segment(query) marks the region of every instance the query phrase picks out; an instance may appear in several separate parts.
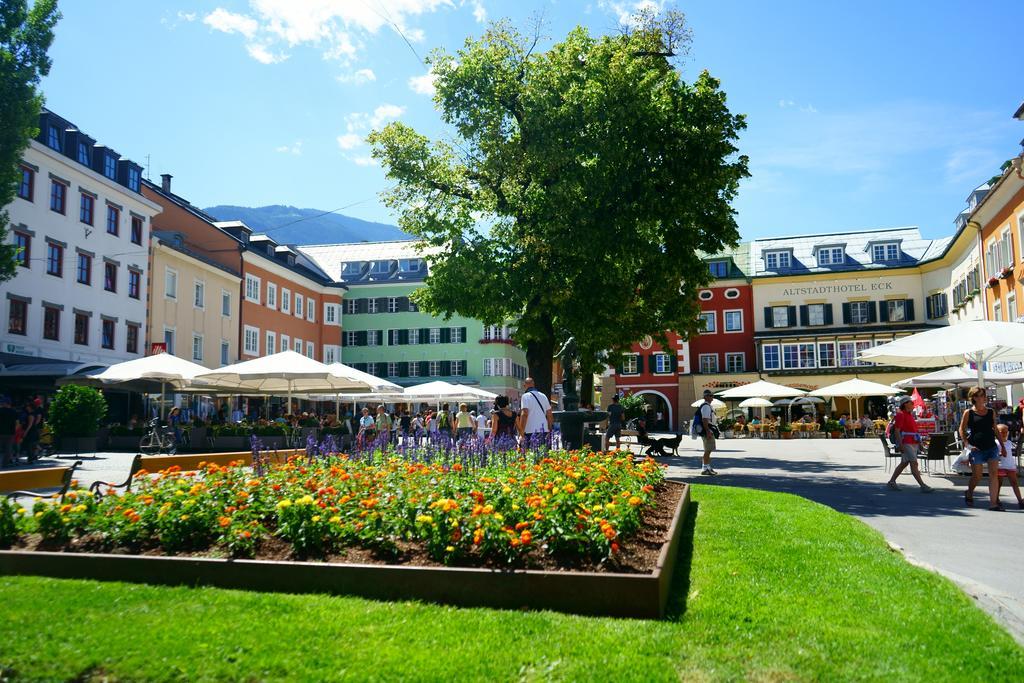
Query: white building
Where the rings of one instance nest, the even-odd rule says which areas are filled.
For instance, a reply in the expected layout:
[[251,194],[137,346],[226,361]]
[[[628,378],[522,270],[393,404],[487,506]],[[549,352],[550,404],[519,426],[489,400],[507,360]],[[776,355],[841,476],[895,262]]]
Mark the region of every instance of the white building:
[[10,217],[9,240],[22,247],[16,277],[0,286],[7,320],[0,330],[0,353],[83,363],[112,364],[145,354],[150,220],[162,209],[141,194],[142,168],[81,132],[71,123],[44,108],[40,118],[40,132],[24,153],[17,196],[7,208]]

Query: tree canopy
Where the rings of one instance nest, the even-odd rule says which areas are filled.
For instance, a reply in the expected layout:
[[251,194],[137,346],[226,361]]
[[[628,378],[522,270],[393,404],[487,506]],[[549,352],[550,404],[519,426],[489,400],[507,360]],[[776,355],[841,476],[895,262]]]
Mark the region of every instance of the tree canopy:
[[18,165],[30,139],[37,133],[38,119],[43,99],[37,87],[41,78],[49,72],[51,61],[47,54],[53,39],[53,28],[60,17],[56,0],[35,0],[30,8],[27,0],[0,0],[0,283],[14,277],[16,250],[7,240],[8,215],[2,209],[14,201],[18,177]]
[[529,367],[540,389],[550,390],[552,355],[557,343],[573,334],[584,356],[622,348],[649,334],[662,339],[665,330],[693,331],[697,324],[696,288],[711,278],[697,251],[714,252],[739,239],[731,203],[748,164],[735,145],[744,118],[730,113],[718,81],[705,71],[689,84],[670,61],[686,38],[681,13],[664,16],[642,15],[629,31],[596,37],[579,27],[545,51],[537,51],[538,38],[525,36],[504,21],[493,24],[480,39],[468,39],[457,53],[433,52],[429,61],[436,78],[435,104],[453,132],[449,139],[431,140],[399,121],[369,135],[374,154],[396,185],[383,195],[386,203],[400,212],[399,226],[442,251],[429,259],[430,271],[418,301],[428,312],[478,317],[488,324],[517,320],[516,340],[526,348]]

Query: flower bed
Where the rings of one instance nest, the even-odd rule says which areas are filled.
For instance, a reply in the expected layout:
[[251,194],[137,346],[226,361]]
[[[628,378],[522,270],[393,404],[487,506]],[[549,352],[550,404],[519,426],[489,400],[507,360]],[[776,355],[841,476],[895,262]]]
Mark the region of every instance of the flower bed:
[[646,515],[667,512],[662,467],[652,460],[635,463],[629,455],[537,451],[482,467],[456,462],[416,462],[377,452],[358,459],[340,455],[293,459],[283,465],[256,468],[207,466],[202,472],[168,471],[137,479],[139,487],[128,493],[96,497],[83,490],[70,491],[65,502],[38,501],[31,510],[0,503],[0,545],[30,549],[149,554],[176,554],[283,559],[367,560],[371,556],[383,561],[470,566],[566,567],[596,569],[608,566],[622,571],[623,545],[640,531]]

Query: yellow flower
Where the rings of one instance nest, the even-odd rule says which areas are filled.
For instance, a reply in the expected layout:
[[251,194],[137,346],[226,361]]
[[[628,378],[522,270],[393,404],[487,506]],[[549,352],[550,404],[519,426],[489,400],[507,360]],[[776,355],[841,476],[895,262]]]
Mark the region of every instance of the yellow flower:
[[288,499],[283,499],[277,504],[277,508],[279,509],[283,509],[288,507],[292,505],[292,501]]
[[83,504],[79,504],[73,508],[73,511],[77,513],[85,511],[87,509],[85,505]]
[[321,516],[319,515],[315,515],[311,518],[313,522],[318,522],[321,520]]
[[341,520],[340,516],[334,516],[329,519],[330,524],[331,523],[332,523],[336,524],[341,522]]
[[595,511],[600,511],[604,509],[604,506],[600,504],[596,504],[598,505],[594,505],[592,509]]
[[26,514],[26,509],[22,507],[23,508],[19,508],[18,507],[17,514],[22,515]]
[[498,521],[503,521],[504,517],[501,513],[495,513],[494,515],[494,519]]
[[175,492],[176,497],[177,496],[185,496],[186,494],[187,493],[183,490],[180,489]]
[[610,511],[614,511],[616,508],[616,504],[612,502],[609,502],[609,503],[605,505],[605,509]]
[[504,486],[502,490],[504,492],[503,493],[507,494],[511,492],[512,488],[508,486]]
[[564,492],[568,494],[572,494],[572,493],[576,492],[576,488],[574,484],[570,483],[567,483],[563,488]]
[[179,519],[182,521],[186,521],[191,517],[187,514],[182,514]]
[[447,546],[445,549],[445,551],[450,553],[455,551],[455,550],[454,546]]
[[298,499],[294,502],[298,505],[313,505],[314,501],[313,497],[308,494]]
[[416,523],[424,523],[429,524],[433,523],[433,518],[429,515],[419,515],[416,519]]
[[513,504],[512,506],[512,510],[514,511],[518,511],[520,508],[521,507],[517,504]]

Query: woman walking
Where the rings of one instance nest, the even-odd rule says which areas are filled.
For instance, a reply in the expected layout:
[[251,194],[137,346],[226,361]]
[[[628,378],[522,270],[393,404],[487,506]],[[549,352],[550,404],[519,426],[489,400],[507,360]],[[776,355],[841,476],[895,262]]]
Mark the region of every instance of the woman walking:
[[511,408],[508,396],[502,395],[498,395],[495,400],[492,412],[491,425],[491,436],[493,441],[497,441],[503,438],[515,440],[517,413]]
[[897,448],[901,455],[901,464],[896,467],[888,484],[889,489],[898,490],[897,477],[909,466],[913,475],[923,493],[930,493],[932,488],[925,484],[921,476],[918,461],[918,455],[920,447],[920,439],[915,419],[912,412],[913,402],[910,397],[905,397],[900,401],[899,411],[895,418],[894,429],[896,437]]
[[972,474],[965,496],[965,501],[968,506],[973,506],[973,492],[981,478],[984,466],[988,467],[990,502],[989,510],[1002,511],[998,496],[998,483],[999,447],[997,443],[995,413],[987,407],[987,391],[981,387],[974,387],[969,391],[968,398],[973,406],[964,412],[959,427],[959,434],[964,443],[968,444],[969,460],[972,470]]

